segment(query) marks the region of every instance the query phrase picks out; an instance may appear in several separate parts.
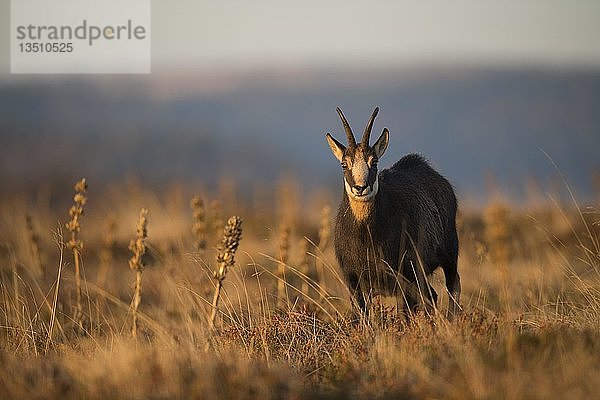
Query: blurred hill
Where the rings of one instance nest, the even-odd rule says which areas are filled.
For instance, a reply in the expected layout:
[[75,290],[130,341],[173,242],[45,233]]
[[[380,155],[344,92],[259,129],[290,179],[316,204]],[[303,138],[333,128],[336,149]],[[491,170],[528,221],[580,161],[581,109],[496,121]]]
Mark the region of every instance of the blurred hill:
[[0,86],[0,184],[7,190],[57,180],[71,181],[80,176],[105,183],[132,175],[153,186],[176,180],[212,186],[225,174],[243,186],[270,182],[285,174],[295,174],[305,186],[330,185],[339,186],[339,169],[322,136],[328,130],[341,140],[345,138],[334,108],[341,105],[359,137],[374,106],[381,106],[373,137],[386,125],[391,131],[391,143],[381,167],[389,166],[406,152],[421,152],[452,181],[463,196],[478,197],[486,190],[486,176],[493,176],[498,188],[518,198],[524,194],[524,183],[533,179],[545,188],[557,174],[540,148],[550,155],[582,198],[593,194],[592,174],[600,169],[600,73],[581,71],[565,72],[530,70],[455,69],[448,71],[301,71],[237,73],[184,73],[138,77],[63,78],[7,81]]

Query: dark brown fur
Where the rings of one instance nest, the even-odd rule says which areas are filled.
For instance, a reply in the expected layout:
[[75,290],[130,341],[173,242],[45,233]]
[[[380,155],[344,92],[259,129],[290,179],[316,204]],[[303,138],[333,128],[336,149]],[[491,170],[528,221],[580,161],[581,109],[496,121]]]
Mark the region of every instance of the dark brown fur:
[[[424,158],[415,154],[409,154],[378,175],[379,190],[370,201],[362,203],[348,197],[346,188],[337,214],[334,241],[335,253],[348,285],[361,309],[367,312],[369,299],[376,293],[400,295],[410,309],[414,309],[420,301],[435,303],[438,296],[422,277],[429,275],[439,266],[443,269],[448,290],[456,299],[456,304],[451,300],[451,314],[456,311],[460,289],[460,278],[457,270],[458,240],[455,223],[457,208],[457,203],[453,188],[447,180],[432,168]],[[354,157],[355,145],[343,149],[345,157]],[[377,162],[370,166],[369,177],[377,173]],[[361,207],[365,215],[356,214],[355,207]]]

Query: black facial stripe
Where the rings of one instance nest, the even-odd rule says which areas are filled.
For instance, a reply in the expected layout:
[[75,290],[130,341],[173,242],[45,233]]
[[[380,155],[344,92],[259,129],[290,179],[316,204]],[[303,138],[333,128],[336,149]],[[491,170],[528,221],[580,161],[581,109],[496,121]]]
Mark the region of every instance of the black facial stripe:
[[355,185],[354,178],[351,170],[348,169],[344,171],[344,176],[347,183],[352,187]]
[[369,185],[373,185],[377,177],[377,165],[375,164],[370,167],[369,172],[368,181]]

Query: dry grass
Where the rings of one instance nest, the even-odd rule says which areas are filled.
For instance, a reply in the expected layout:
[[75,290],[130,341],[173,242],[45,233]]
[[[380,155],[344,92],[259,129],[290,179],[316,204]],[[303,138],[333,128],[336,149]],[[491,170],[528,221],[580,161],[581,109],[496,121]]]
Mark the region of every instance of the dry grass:
[[[432,275],[432,284],[440,296],[440,312],[430,316],[419,314],[407,324],[391,299],[381,298],[374,304],[374,319],[352,322],[348,291],[343,287],[330,243],[331,203],[301,198],[296,184],[283,182],[275,204],[279,212],[246,204],[234,198],[232,188],[205,208],[195,199],[190,216],[188,195],[151,192],[138,187],[118,188],[89,196],[84,224],[75,233],[77,248],[64,243],[62,225],[56,223],[69,204],[58,199],[49,208],[17,197],[0,200],[0,381],[0,398],[264,398],[268,399],[359,398],[487,398],[594,398],[600,390],[600,216],[595,210],[549,200],[540,207],[519,208],[493,201],[483,212],[462,209],[459,224],[464,313],[450,323],[442,315],[449,304],[441,273]],[[144,266],[144,292],[134,313],[130,295],[138,291],[126,277],[129,238],[135,237],[141,204],[152,213],[143,252],[138,252],[139,265]],[[244,217],[244,239],[236,236],[216,249],[223,236],[223,214]],[[212,272],[221,270],[224,261],[228,279],[215,280]],[[136,318],[137,340],[132,340],[130,330],[133,312]],[[277,306],[283,289],[289,301],[285,307]],[[81,320],[72,314],[80,299]],[[211,330],[211,311],[220,318]],[[211,301],[219,285],[218,308]],[[77,261],[79,265],[80,286],[77,290]],[[314,205],[303,211],[298,204]],[[57,192],[68,193],[68,188],[57,188]],[[80,252],[71,258],[73,247]]]

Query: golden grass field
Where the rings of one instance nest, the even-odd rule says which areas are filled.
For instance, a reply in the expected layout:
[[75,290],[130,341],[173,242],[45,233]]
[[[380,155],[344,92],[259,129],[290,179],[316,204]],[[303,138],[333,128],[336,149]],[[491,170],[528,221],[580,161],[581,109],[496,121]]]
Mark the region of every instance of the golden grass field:
[[[273,190],[257,189],[250,199],[240,200],[232,183],[225,181],[215,193],[177,185],[154,192],[132,183],[98,188],[91,181],[86,192],[77,196],[70,216],[73,187],[51,187],[26,195],[3,196],[0,207],[0,399],[32,398],[65,399],[152,398],[244,399],[395,398],[569,399],[596,398],[600,391],[600,214],[585,205],[548,196],[518,208],[494,195],[484,208],[462,206],[458,220],[463,313],[451,323],[444,316],[448,301],[441,272],[430,277],[440,297],[437,311],[417,313],[409,322],[397,311],[394,299],[378,298],[370,318],[354,321],[348,293],[341,281],[330,238],[339,194],[320,190],[306,195],[292,179],[284,179]],[[237,243],[219,251],[225,225],[232,214],[242,218],[242,236],[232,264],[225,268]],[[147,239],[143,226],[136,228],[141,208],[147,208]],[[214,277],[223,277],[217,309],[211,306],[218,281]]]

